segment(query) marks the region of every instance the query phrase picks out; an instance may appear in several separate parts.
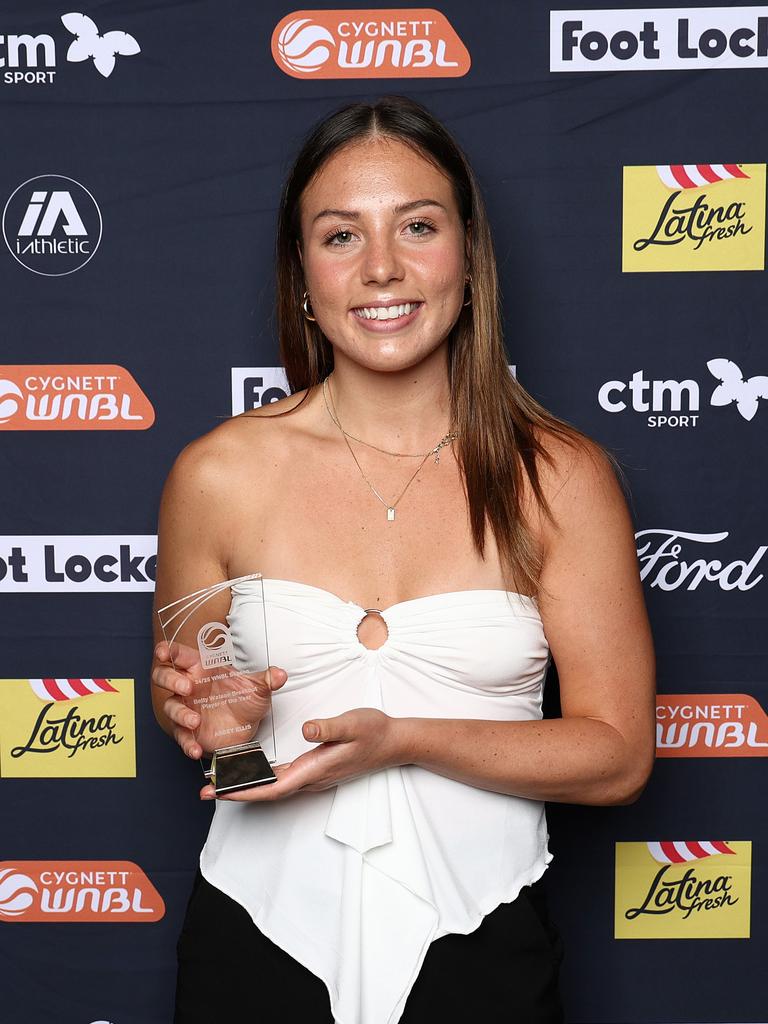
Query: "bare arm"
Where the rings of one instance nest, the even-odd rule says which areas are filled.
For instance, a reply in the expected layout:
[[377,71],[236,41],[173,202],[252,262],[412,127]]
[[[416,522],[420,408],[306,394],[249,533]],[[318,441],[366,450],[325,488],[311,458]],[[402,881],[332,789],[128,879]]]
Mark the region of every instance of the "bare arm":
[[411,763],[477,787],[542,800],[591,804],[628,804],[638,797],[649,776],[654,757],[655,665],[651,635],[639,576],[633,530],[626,503],[611,465],[598,453],[581,452],[570,460],[566,478],[555,485],[551,505],[556,527],[543,526],[543,564],[540,612],[559,677],[562,719],[518,722],[406,718],[393,720],[400,763]]
[[[194,742],[191,731],[198,723],[198,716],[183,704],[178,694],[183,693],[184,681],[168,664],[165,644],[161,649],[163,660],[157,657],[157,646],[163,639],[156,612],[158,608],[194,591],[226,579],[225,537],[220,524],[223,504],[221,461],[208,438],[203,438],[184,449],[177,459],[164,486],[159,510],[157,576],[152,620],[155,649],[152,665],[151,698],[156,719],[165,732],[176,740],[189,756],[198,757],[202,751]],[[182,659],[175,658],[178,668],[188,668],[182,652]]]

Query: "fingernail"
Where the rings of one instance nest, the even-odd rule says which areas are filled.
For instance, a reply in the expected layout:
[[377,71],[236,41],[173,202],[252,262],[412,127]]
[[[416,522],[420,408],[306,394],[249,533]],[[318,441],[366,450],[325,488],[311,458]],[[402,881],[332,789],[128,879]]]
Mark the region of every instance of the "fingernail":
[[314,724],[308,724],[305,728],[305,735],[309,738],[315,738],[318,736],[319,732],[318,726]]

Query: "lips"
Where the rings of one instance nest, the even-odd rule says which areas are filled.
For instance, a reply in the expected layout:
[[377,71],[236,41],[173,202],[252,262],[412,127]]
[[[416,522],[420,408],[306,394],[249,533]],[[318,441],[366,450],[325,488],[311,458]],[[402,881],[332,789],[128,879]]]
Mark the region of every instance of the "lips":
[[[361,327],[367,331],[379,333],[387,333],[405,328],[415,320],[424,304],[422,300],[412,300],[401,303],[390,302],[386,303],[373,303],[367,306],[353,308],[349,313]],[[379,319],[379,313],[375,317],[365,314],[363,310],[376,310],[396,307],[400,308],[414,305],[411,311],[393,317],[385,315],[383,319]]]
[[395,319],[409,314],[417,306],[421,304],[421,300],[398,300],[394,300],[374,302],[352,308],[352,313],[360,319],[373,320],[380,320]]

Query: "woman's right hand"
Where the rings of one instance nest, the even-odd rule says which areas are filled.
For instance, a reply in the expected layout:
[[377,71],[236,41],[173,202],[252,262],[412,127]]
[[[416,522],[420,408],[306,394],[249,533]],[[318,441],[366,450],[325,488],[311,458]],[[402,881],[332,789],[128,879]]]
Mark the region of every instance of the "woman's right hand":
[[[214,715],[204,715],[188,706],[184,699],[190,697],[196,683],[200,683],[204,675],[197,649],[175,641],[170,645],[164,640],[155,647],[155,663],[151,675],[152,684],[169,694],[161,703],[161,709],[171,726],[171,735],[187,756],[196,760],[211,752],[218,746],[228,745],[215,741],[216,727],[222,720]],[[250,673],[249,678],[268,686],[271,692],[281,687],[287,679],[287,672],[277,667],[271,666],[262,673]]]

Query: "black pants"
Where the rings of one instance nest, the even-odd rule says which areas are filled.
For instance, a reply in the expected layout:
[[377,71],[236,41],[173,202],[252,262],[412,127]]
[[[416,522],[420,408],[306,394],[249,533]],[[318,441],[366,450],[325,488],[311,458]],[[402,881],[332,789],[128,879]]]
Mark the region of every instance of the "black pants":
[[[494,1024],[560,1024],[564,1021],[558,988],[558,970],[562,954],[562,940],[549,919],[541,881],[524,888],[514,902],[502,904],[484,918],[480,926],[469,935],[449,934],[432,941],[406,1004],[400,1024],[466,1024],[471,1021]],[[178,943],[178,973],[174,1024],[256,1024],[257,1020],[279,1020],[299,1024],[334,1024],[326,984],[264,935],[241,906],[207,882],[198,870]]]

